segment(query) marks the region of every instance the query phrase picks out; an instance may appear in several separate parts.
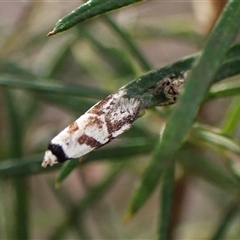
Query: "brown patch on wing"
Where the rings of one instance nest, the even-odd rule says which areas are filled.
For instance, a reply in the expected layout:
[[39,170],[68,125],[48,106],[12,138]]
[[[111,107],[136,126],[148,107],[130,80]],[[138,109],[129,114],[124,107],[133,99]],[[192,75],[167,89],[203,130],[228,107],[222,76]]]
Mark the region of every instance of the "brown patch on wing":
[[88,119],[88,124],[87,122],[86,127],[93,126],[94,125],[98,127],[98,128],[102,128],[104,123],[96,116],[94,117],[95,116],[90,116]]
[[[107,115],[106,113],[105,120],[108,131],[108,132],[111,136],[112,134],[113,133],[119,130],[126,125],[132,125],[132,123],[136,120],[138,112],[139,112],[139,108],[136,107],[136,109],[132,109],[132,114],[131,112],[128,108],[124,108],[120,106],[120,110],[119,108],[117,112],[113,110],[109,111]],[[119,114],[119,118],[118,120],[118,116]],[[124,114],[125,116],[122,115]]]
[[93,108],[88,111],[88,113],[90,113],[95,114],[100,116],[101,115],[106,113],[103,111],[103,107],[109,100],[110,99],[112,98],[112,95],[110,95],[108,96],[96,104]]
[[68,132],[71,133],[72,133],[78,130],[79,128],[76,122],[73,122],[73,123],[69,125],[69,127]]
[[127,116],[127,117],[120,119],[122,120],[111,121],[111,119],[107,118],[105,118],[106,124],[108,130],[108,134],[109,132],[110,134],[115,132],[122,128],[125,124],[132,124],[134,121],[136,117],[131,116]]
[[93,148],[96,148],[101,146],[104,144],[102,144],[98,141],[92,137],[89,136],[85,134],[82,135],[82,136],[78,138],[78,142],[80,145],[85,144]]

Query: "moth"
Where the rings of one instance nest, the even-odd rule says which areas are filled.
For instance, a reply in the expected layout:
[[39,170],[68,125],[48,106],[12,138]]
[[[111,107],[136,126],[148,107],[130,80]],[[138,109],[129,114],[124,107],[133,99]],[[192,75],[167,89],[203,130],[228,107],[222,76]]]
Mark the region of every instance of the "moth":
[[[90,152],[108,143],[115,138],[129,129],[138,117],[141,110],[144,110],[144,104],[142,104],[140,98],[133,98],[128,96],[126,89],[122,89],[108,96],[94,105],[84,114],[54,137],[49,144],[48,149],[45,153],[43,162],[42,163],[42,167],[51,166],[58,163],[62,163],[67,160],[73,158],[80,158]],[[177,78],[174,74],[169,77],[162,79],[156,87],[153,95],[157,95],[163,93],[167,100],[159,104],[159,106],[166,106],[175,103],[184,83],[185,79],[183,75]]]
[[96,149],[106,144],[122,133],[129,129],[138,116],[140,108],[140,101],[134,98],[127,97],[126,90],[119,90],[119,91],[106,97],[106,98],[97,103],[84,114],[54,137],[51,141],[46,152],[42,163],[42,167],[51,166],[55,164],[60,163],[72,158],[80,158],[91,151]]

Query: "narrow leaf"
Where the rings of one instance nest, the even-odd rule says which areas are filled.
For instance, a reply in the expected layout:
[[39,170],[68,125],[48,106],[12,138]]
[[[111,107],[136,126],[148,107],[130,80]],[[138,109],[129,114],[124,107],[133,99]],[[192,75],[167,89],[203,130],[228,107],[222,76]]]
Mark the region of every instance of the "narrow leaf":
[[[14,201],[15,199],[14,211],[15,215],[14,222],[15,239],[24,239],[29,240],[29,234],[30,230],[29,225],[29,201],[27,183],[26,179],[20,178],[22,179],[13,179],[13,185],[15,192]],[[6,103],[6,107],[8,116],[9,127],[10,143],[10,148],[12,157],[21,158],[23,154],[23,148],[22,144],[23,136],[23,127],[22,127],[17,106],[17,100],[12,91],[8,89],[3,90],[4,99]]]
[[0,75],[0,86],[10,87],[15,88],[19,88],[36,91],[39,92],[45,92],[59,94],[65,94],[73,96],[77,96],[93,98],[97,98],[97,99],[105,97],[108,93],[105,91],[98,88],[95,88],[82,85],[78,84],[70,84],[72,85],[57,82],[52,80],[46,79],[37,79],[37,81],[33,81],[29,78],[27,81],[25,75],[23,79],[23,77],[18,77],[10,75]]
[[160,199],[160,211],[158,227],[158,239],[161,240],[167,239],[167,237],[169,229],[170,218],[171,214],[171,210],[173,198],[174,189],[175,171],[175,165],[171,166],[169,166],[163,176],[161,192]]
[[[231,80],[221,82],[213,85],[210,90],[207,99],[210,100],[223,97],[226,97],[238,95],[240,94],[240,79],[236,79],[229,81]],[[239,63],[240,65],[240,60]],[[239,64],[238,67],[240,66]]]
[[146,58],[140,50],[136,44],[131,38],[129,34],[118,26],[112,19],[112,18],[107,15],[105,15],[104,14],[103,19],[108,25],[111,29],[115,31],[123,42],[127,47],[132,54],[139,63],[143,70],[148,71],[150,71],[152,68],[151,64],[148,62]]
[[206,157],[192,151],[180,151],[178,154],[178,162],[182,164],[187,172],[191,175],[196,177],[197,176],[203,179],[207,182],[209,182],[225,190],[230,191],[234,193],[238,192],[240,188],[240,185],[238,181],[231,175],[221,166],[215,162],[210,159],[206,159]]
[[72,160],[68,162],[65,162],[61,168],[60,172],[56,180],[55,184],[55,188],[59,188],[64,179],[79,165],[79,161],[75,160]]
[[200,124],[195,124],[191,131],[189,135],[189,137],[191,141],[192,142],[196,141],[202,144],[209,144],[214,148],[218,147],[221,151],[223,150],[227,150],[235,153],[240,154],[240,144],[233,139],[227,136],[219,129],[211,127],[206,125]]
[[[120,159],[124,160],[133,157],[148,153],[152,147],[152,141],[137,139],[133,140],[133,138],[130,142],[126,142],[119,144],[116,146],[103,147],[97,151],[94,151],[84,157],[81,164],[85,164],[94,161],[106,160],[109,159],[116,158],[116,152],[118,160]],[[0,164],[0,177],[11,177],[25,175],[40,173],[48,171],[52,171],[58,169],[62,165],[57,165],[50,168],[45,168],[45,169],[41,167],[41,163],[43,159],[43,154],[38,156],[29,158],[17,158],[13,159],[5,160]],[[72,164],[71,161],[79,162],[78,158],[77,160],[70,160],[65,164]],[[63,170],[61,174],[66,174]]]
[[48,36],[50,36],[67,30],[77,24],[97,16],[97,15],[105,13],[114,10],[143,0],[123,0],[119,1],[105,0],[106,1],[98,0],[89,0],[88,2],[82,5],[58,21],[52,31],[48,33]]
[[222,131],[227,134],[232,135],[233,135],[236,133],[236,129],[239,123],[240,119],[240,98],[238,95],[238,97],[233,99],[228,109],[228,111],[225,116],[225,118],[222,125]]
[[231,203],[230,207],[228,207],[227,211],[225,211],[221,220],[222,221],[218,223],[220,224],[216,227],[215,233],[214,231],[212,238],[211,236],[210,240],[217,240],[226,239],[225,236],[227,232],[231,226],[231,225],[238,214],[239,214],[240,206],[239,200],[235,201],[237,202]]
[[49,239],[59,239],[59,235],[61,235],[66,231],[67,231],[68,227],[71,222],[76,221],[82,220],[83,217],[86,210],[97,202],[100,201],[101,198],[106,192],[115,182],[120,173],[122,168],[122,164],[121,164],[112,168],[104,179],[96,186],[89,190],[88,194],[77,204],[73,206],[72,207],[69,211],[68,217],[64,218],[62,222],[60,222],[58,226]]
[[[111,47],[103,45],[101,42],[86,30],[83,28],[78,28],[79,30],[79,35],[82,37],[86,37],[89,41],[99,52],[104,59],[111,64],[111,65],[115,70],[117,77],[124,77],[130,75],[130,76],[135,75],[135,70],[130,58],[129,59],[129,54],[127,54],[119,48],[116,47],[118,46]],[[92,67],[89,68],[92,69]]]
[[[134,139],[133,141],[134,143],[130,140],[128,144],[125,143],[124,145],[116,147],[111,148],[111,147],[104,149],[99,149],[101,150],[97,152],[99,153],[94,152],[93,151],[93,155],[96,153],[97,158],[94,158],[94,156],[92,156],[92,154],[88,155],[81,160],[81,163],[84,164],[98,159],[98,160],[106,158],[107,159],[111,159],[111,162],[113,159],[117,159],[118,161],[122,159],[127,159],[132,156],[134,156],[139,153],[140,155],[140,149],[138,148],[142,148],[141,149],[142,154],[145,153],[145,149],[150,149],[150,145],[146,144],[146,146],[142,145],[145,142],[140,139]],[[63,165],[56,181],[56,186],[58,187],[73,170],[79,165],[79,161],[77,160],[70,160]],[[118,152],[117,156],[116,157],[116,152]],[[145,143],[147,143],[146,140]]]

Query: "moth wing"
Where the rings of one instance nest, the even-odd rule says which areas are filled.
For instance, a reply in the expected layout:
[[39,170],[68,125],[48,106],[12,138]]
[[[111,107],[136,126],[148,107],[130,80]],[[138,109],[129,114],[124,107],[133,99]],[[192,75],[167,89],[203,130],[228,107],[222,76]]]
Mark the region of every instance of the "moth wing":
[[136,119],[138,115],[140,108],[140,103],[138,100],[122,97],[117,101],[116,101],[110,111],[106,114],[105,118],[109,133],[111,133],[112,138],[116,137],[130,128],[132,124]]

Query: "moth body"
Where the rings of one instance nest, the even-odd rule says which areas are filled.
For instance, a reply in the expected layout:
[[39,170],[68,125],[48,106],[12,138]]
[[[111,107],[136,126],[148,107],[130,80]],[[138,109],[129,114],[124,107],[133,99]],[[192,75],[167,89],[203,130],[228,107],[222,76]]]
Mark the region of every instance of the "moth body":
[[100,101],[91,108],[84,114],[54,137],[51,141],[45,154],[42,164],[43,167],[51,166],[57,163],[65,161],[72,158],[80,158],[91,151],[100,147],[107,143],[130,128],[137,117],[140,109],[140,101],[135,99],[126,97],[126,93],[124,89],[119,91],[106,97],[106,98]]

